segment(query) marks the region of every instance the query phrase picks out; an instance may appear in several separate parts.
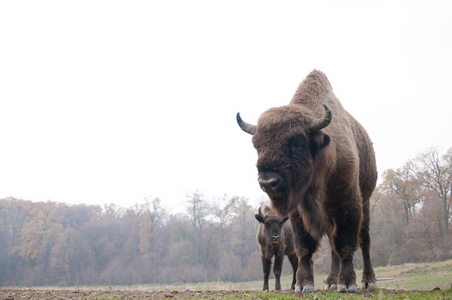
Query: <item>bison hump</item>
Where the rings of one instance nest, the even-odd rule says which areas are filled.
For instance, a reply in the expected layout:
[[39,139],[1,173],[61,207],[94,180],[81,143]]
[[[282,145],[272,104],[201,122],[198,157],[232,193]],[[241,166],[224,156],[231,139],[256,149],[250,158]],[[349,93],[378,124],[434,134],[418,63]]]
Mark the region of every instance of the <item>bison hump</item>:
[[291,104],[298,104],[306,106],[310,108],[315,112],[319,107],[322,108],[324,103],[324,99],[326,98],[329,93],[332,93],[332,87],[328,79],[324,73],[317,70],[313,70],[300,84],[297,89],[290,103]]

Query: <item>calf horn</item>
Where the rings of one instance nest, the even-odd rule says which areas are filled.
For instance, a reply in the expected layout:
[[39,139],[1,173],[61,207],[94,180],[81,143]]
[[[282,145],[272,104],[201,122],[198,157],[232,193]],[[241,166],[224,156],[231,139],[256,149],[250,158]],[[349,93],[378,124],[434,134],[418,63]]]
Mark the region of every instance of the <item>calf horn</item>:
[[238,124],[243,131],[252,135],[254,135],[256,131],[257,126],[256,125],[252,125],[243,121],[240,116],[240,113],[237,113],[236,119]]
[[327,105],[324,104],[324,107],[325,113],[323,117],[318,119],[313,120],[309,126],[308,125],[308,130],[309,132],[313,132],[318,131],[328,126],[330,123],[332,119],[332,114]]

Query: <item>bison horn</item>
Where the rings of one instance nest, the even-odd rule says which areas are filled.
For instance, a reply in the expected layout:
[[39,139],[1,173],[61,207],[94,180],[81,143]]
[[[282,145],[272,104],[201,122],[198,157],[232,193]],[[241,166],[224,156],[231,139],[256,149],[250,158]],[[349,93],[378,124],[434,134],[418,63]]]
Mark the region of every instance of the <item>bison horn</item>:
[[318,131],[328,126],[330,123],[332,119],[332,114],[327,105],[324,104],[324,108],[325,112],[324,116],[321,118],[313,120],[309,126],[308,127],[309,132],[313,132]]
[[237,113],[236,119],[238,124],[243,131],[252,135],[254,135],[256,131],[257,126],[256,125],[252,125],[243,121],[240,116],[240,113]]
[[259,207],[258,212],[259,216],[262,216],[260,217],[265,218],[265,215],[262,213],[261,208],[262,207]]

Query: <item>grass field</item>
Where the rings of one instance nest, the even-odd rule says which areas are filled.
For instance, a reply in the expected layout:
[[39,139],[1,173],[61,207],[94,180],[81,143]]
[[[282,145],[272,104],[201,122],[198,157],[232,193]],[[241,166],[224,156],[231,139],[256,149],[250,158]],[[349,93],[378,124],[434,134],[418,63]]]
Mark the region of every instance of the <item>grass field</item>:
[[[408,290],[431,290],[435,288],[445,289],[452,288],[452,260],[440,262],[409,264],[395,266],[381,267],[375,269],[377,280],[377,287],[385,289]],[[263,280],[244,282],[237,283],[215,282],[191,284],[161,285],[156,285],[146,286],[155,289],[183,290],[186,289],[203,291],[208,290],[262,290]],[[323,289],[323,282],[328,275],[319,275],[315,277],[315,288],[319,290]],[[283,289],[289,289],[292,278],[291,275],[281,276],[281,284]],[[361,273],[358,269],[357,274],[357,280],[358,286],[361,279]],[[274,288],[274,279],[269,281],[270,289]]]
[[[315,276],[316,292],[308,295],[295,294],[289,289],[291,281],[291,275],[282,277],[282,285],[283,291],[275,292],[261,292],[263,280],[238,283],[213,282],[192,284],[149,285],[100,287],[94,286],[64,288],[46,287],[21,288],[13,287],[0,289],[0,299],[57,299],[61,300],[72,299],[112,300],[121,299],[247,299],[258,300],[277,299],[281,300],[304,299],[337,299],[346,300],[369,299],[394,299],[401,300],[410,299],[414,300],[427,299],[447,299],[452,300],[452,260],[442,262],[409,264],[376,268],[377,282],[377,289],[373,291],[359,291],[355,294],[344,294],[331,291],[324,292],[322,289],[325,276]],[[274,287],[274,280],[270,280],[269,287]],[[357,277],[359,282],[361,275],[359,271]]]
[[[343,300],[366,299],[452,299],[452,260],[440,262],[409,264],[376,268],[377,284],[378,290],[371,292],[362,292],[355,294],[340,294],[336,292],[322,292],[323,282],[328,275],[315,276],[315,286],[318,292],[311,295],[295,295],[292,293],[286,294],[274,293],[270,291],[269,293],[257,292],[254,294],[237,294],[224,299],[278,299],[282,300],[297,299],[339,299]],[[252,291],[259,291],[262,287],[263,281],[257,281],[236,283],[204,283],[170,286],[166,286],[165,289],[194,290],[202,291],[221,290]],[[288,289],[293,278],[289,275],[283,276],[281,282],[283,289]],[[270,280],[269,285],[271,289],[274,287],[274,280]],[[357,271],[357,278],[359,283],[361,276],[361,272]]]

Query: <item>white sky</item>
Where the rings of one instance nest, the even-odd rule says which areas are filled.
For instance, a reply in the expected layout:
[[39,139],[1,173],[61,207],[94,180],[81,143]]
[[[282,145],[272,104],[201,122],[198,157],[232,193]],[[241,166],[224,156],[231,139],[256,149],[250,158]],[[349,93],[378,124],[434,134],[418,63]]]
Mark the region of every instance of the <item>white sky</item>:
[[452,89],[452,1],[366,1],[362,0],[308,1],[186,1],[59,1],[0,1],[0,197],[14,196],[25,200],[96,204],[113,203],[126,207],[142,201],[145,196],[160,197],[165,207],[172,213],[185,205],[186,194],[198,190],[209,199],[225,194],[244,196],[254,201],[264,195],[257,185],[256,154],[249,136],[240,130],[234,119],[238,111],[247,122],[255,123],[259,115],[269,107],[287,105],[301,80],[315,68],[325,72],[344,107],[364,125],[374,142],[380,175],[386,169],[399,167],[419,153],[432,146],[451,147]]

